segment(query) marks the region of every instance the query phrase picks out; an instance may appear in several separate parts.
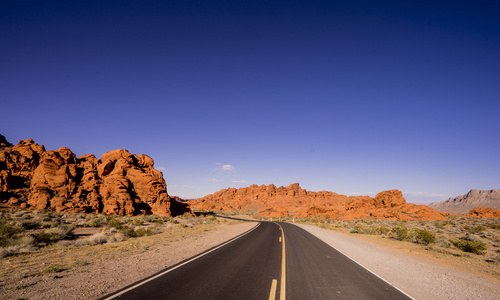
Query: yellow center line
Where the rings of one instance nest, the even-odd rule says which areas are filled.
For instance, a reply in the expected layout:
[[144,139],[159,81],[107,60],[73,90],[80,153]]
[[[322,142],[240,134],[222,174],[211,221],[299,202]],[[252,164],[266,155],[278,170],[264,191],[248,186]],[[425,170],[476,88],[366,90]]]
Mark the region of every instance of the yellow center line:
[[285,242],[284,231],[282,227],[279,223],[275,223],[279,225],[282,235],[281,239],[282,241],[282,262],[281,277],[280,296],[280,300],[285,300],[286,298],[286,263],[285,246]]
[[269,300],[275,300],[276,293],[277,281],[278,280],[274,279],[272,281],[271,292],[270,290]]

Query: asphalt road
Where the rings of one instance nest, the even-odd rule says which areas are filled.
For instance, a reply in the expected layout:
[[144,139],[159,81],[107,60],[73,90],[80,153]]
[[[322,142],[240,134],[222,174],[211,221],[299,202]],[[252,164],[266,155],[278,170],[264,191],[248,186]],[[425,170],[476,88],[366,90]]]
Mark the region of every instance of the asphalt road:
[[102,299],[281,299],[409,299],[407,296],[303,229],[288,223],[261,222],[251,231],[216,249],[210,250],[195,258],[172,267],[158,274],[109,296]]

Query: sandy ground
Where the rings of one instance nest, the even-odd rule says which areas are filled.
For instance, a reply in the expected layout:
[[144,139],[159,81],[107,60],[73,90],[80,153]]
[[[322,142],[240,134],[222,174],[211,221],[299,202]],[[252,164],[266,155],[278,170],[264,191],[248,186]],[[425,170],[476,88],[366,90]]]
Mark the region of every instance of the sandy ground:
[[[175,238],[154,236],[126,245],[126,249],[113,245],[104,245],[109,250],[97,255],[89,254],[85,257],[70,256],[67,250],[56,250],[39,257],[33,257],[31,261],[26,260],[23,264],[46,264],[40,258],[54,256],[63,262],[70,259],[76,262],[73,266],[55,274],[42,273],[35,276],[23,276],[17,273],[7,274],[7,280],[3,280],[0,289],[0,299],[96,299],[133,283],[224,242],[254,227],[256,222],[233,223],[229,222],[180,232]],[[336,232],[309,225],[297,225],[310,232],[393,285],[416,299],[500,299],[500,281],[496,278],[486,278],[462,267],[453,265],[429,255],[413,252],[388,240],[381,242],[366,236],[361,236]],[[7,264],[14,261],[2,260],[2,268],[8,268]]]
[[430,255],[409,252],[408,249],[399,249],[390,243],[379,243],[373,239],[336,232],[310,225],[299,225],[325,242],[412,297],[416,299],[500,299],[500,282],[474,274],[473,270],[466,270],[459,266],[454,267],[447,263],[434,258]]

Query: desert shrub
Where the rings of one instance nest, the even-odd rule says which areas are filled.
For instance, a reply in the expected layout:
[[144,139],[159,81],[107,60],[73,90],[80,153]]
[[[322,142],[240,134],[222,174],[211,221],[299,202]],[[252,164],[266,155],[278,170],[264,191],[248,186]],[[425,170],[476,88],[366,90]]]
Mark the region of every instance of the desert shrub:
[[432,233],[425,229],[420,230],[416,229],[418,230],[415,230],[415,239],[418,244],[428,245],[435,242],[436,238],[436,236]]
[[140,217],[143,221],[144,222],[154,222],[158,217],[159,216],[151,215],[143,215]]
[[2,245],[3,241],[4,241],[19,233],[23,231],[22,227],[6,218],[0,218],[0,246]]
[[387,226],[383,225],[382,225],[377,228],[377,232],[382,235],[384,235],[388,233],[389,231],[390,233],[390,229]]
[[350,231],[350,233],[361,233],[359,234],[363,233],[363,228],[359,225],[355,225]]
[[156,218],[153,220],[151,221],[153,222],[160,225],[164,224],[164,220],[161,218]]
[[392,236],[394,239],[402,241],[408,238],[408,231],[405,225],[403,224],[399,224],[401,225],[394,226],[391,231],[392,232]]
[[140,228],[136,230],[134,230],[134,235],[135,237],[144,236],[149,236],[154,234],[154,231],[152,229],[148,228]]
[[108,221],[107,220],[104,216],[98,216],[94,217],[88,221],[88,226],[91,227],[99,227],[107,224]]
[[52,244],[69,236],[74,229],[74,227],[72,226],[68,226],[65,225],[54,228],[50,228],[41,232],[36,235],[36,239],[41,243],[50,244]]
[[42,221],[40,225],[40,227],[45,228],[53,228],[58,226],[59,224],[58,222],[54,221]]
[[365,234],[374,235],[375,235],[379,234],[378,227],[372,226],[369,227],[365,229],[363,229],[361,233]]
[[140,228],[134,229],[127,226],[123,226],[120,230],[120,232],[129,237],[134,237],[149,236],[155,234],[155,233],[152,229],[148,228]]
[[47,273],[57,273],[63,271],[64,269],[60,268],[62,267],[56,266],[50,266],[45,269],[46,274]]
[[103,233],[98,233],[94,234],[88,238],[89,241],[91,245],[102,244],[107,243],[108,239],[107,235]]
[[482,250],[487,250],[487,248],[485,244],[479,241],[470,239],[466,237],[462,237],[457,240],[450,240],[451,243],[456,247],[461,250],[465,252],[474,253],[479,255],[483,255],[486,253]]
[[36,239],[41,243],[50,244],[58,241],[61,240],[65,237],[64,235],[60,230],[56,228],[55,230],[51,229],[44,231],[41,232],[36,235]]
[[444,221],[440,222],[442,221],[435,221],[434,225],[435,227],[440,229],[444,229],[446,225],[446,222]]
[[83,219],[77,219],[74,224],[78,227],[92,227],[89,224],[89,220]]
[[480,225],[476,226],[472,226],[474,227],[468,226],[464,226],[464,229],[470,233],[475,234],[476,234],[480,233],[486,229],[484,226]]
[[499,230],[500,228],[500,223],[491,223],[493,224],[488,224],[488,227],[495,230]]
[[33,229],[41,227],[42,221],[40,218],[37,217],[32,219],[28,219],[20,220],[19,222],[20,226],[21,226],[25,229]]
[[116,233],[116,229],[112,227],[112,230],[103,230],[102,232],[93,234],[92,236],[83,239],[79,239],[75,242],[75,246],[99,245],[99,244],[112,243],[122,241],[125,239],[123,233]]
[[120,242],[125,240],[126,238],[124,234],[122,233],[114,233],[114,234],[108,237],[108,243]]
[[121,229],[120,227],[119,232],[123,233],[124,235],[129,237],[133,237],[134,235],[133,236],[134,229],[129,227],[130,226],[123,225],[125,226],[121,226]]
[[32,236],[27,235],[16,238],[11,238],[5,241],[5,246],[1,249],[1,253],[0,257],[11,255],[18,253],[30,252],[37,250],[36,244],[36,240]]
[[65,215],[64,217],[63,215],[62,223],[67,224],[75,224],[77,221],[78,220],[76,216],[71,216]]
[[140,219],[134,219],[129,222],[129,223],[133,225],[134,226],[141,226],[145,223]]
[[119,229],[122,227],[122,226],[121,222],[117,220],[113,217],[112,217],[107,220],[107,226],[112,227]]

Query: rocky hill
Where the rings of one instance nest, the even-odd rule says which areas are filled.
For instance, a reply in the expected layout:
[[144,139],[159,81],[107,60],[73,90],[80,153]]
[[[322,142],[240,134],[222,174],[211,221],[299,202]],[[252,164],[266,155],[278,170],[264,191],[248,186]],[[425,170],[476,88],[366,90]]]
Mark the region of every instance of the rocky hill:
[[468,216],[476,217],[481,218],[500,218],[500,210],[489,208],[491,207],[477,207],[468,212],[467,215]]
[[433,209],[426,206],[406,203],[400,191],[396,190],[385,191],[377,194],[375,198],[367,196],[346,196],[327,191],[313,192],[302,189],[296,182],[286,187],[277,187],[273,185],[253,185],[249,187],[237,189],[233,188],[222,190],[210,195],[189,202],[192,208],[196,209],[229,211],[236,210],[244,210],[258,212],[257,216],[274,217],[283,217],[287,216],[303,218],[311,217],[335,220],[350,220],[358,218],[374,218],[410,220],[420,219],[429,220],[438,220],[445,219],[446,214],[442,214]]
[[466,195],[462,195],[455,198],[451,198],[445,201],[439,202],[434,202],[429,204],[429,206],[437,210],[437,211],[444,212],[460,214],[466,214],[471,210],[480,207],[488,207],[494,209],[500,209],[500,190],[492,189],[494,190],[480,190],[474,189],[469,191]]
[[107,152],[99,159],[89,154],[78,157],[68,148],[64,147],[57,150],[46,151],[43,145],[36,144],[32,139],[22,140],[14,146],[6,141],[4,137],[0,134],[0,202],[25,208],[29,207],[35,209],[53,209],[57,211],[90,213],[98,212],[121,215],[154,214],[169,216],[182,214],[186,212],[191,213],[188,205],[180,203],[174,200],[167,194],[166,183],[161,172],[155,169],[153,159],[144,154],[138,155],[131,154],[126,150],[120,149]]

